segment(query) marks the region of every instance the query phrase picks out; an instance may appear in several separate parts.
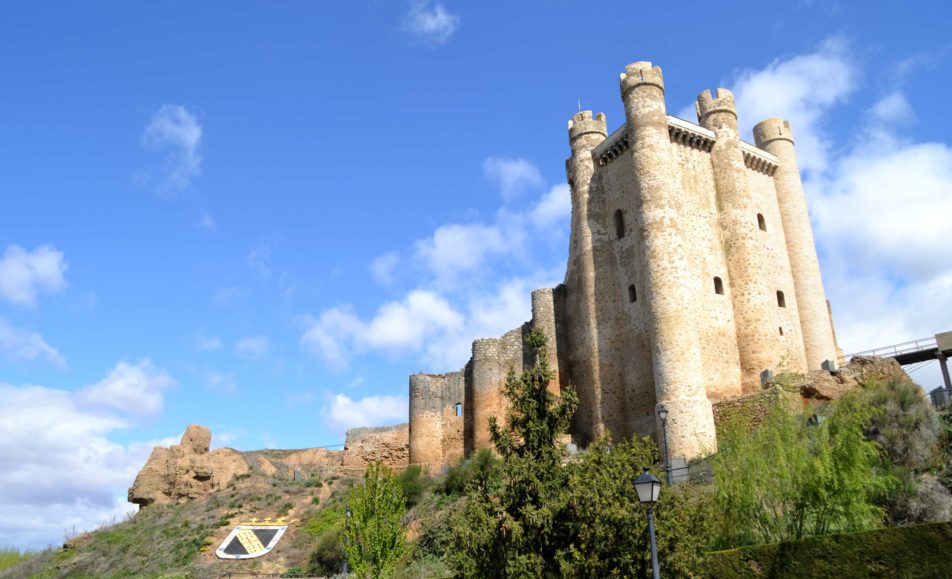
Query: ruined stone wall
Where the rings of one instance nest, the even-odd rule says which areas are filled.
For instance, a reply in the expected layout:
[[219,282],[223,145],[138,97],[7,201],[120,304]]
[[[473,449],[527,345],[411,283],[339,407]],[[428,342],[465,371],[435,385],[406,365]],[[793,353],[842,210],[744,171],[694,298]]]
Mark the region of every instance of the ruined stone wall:
[[464,441],[463,434],[464,418],[461,414],[457,417],[457,404],[461,411],[465,396],[464,371],[444,374],[415,374],[410,377],[409,426],[409,463],[424,466],[431,472],[437,471],[442,465],[451,464],[459,459],[464,453]]
[[345,438],[345,447],[343,453],[343,467],[348,468],[363,468],[378,461],[389,467],[397,469],[405,468],[409,462],[409,423],[391,426],[355,428],[347,431]]
[[523,370],[525,361],[524,340],[529,328],[527,324],[508,332],[499,338],[480,339],[473,342],[471,368],[472,381],[467,386],[469,393],[466,399],[471,400],[472,418],[472,436],[465,441],[466,448],[473,451],[492,447],[489,430],[489,418],[494,415],[502,425],[508,407],[502,388],[510,370],[520,374]]

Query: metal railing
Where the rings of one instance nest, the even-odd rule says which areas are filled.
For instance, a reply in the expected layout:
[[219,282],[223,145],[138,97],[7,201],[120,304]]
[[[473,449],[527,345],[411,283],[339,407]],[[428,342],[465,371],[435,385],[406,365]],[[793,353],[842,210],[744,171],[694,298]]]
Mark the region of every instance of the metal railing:
[[914,340],[898,344],[876,348],[874,349],[845,355],[840,359],[847,363],[852,357],[861,356],[894,357],[901,355],[937,348],[937,339],[932,335],[931,337]]

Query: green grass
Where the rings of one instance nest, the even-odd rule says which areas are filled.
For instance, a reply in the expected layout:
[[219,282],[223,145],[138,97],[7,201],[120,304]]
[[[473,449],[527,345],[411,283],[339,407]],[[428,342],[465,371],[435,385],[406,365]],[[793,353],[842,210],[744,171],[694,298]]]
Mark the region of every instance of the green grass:
[[707,554],[706,576],[719,579],[762,578],[776,579],[814,577],[861,578],[884,577],[928,579],[949,577],[952,566],[952,522],[946,522],[815,537],[796,542],[753,546]]
[[5,547],[0,547],[0,570],[6,569],[31,558],[34,554],[28,551],[21,551],[15,548]]

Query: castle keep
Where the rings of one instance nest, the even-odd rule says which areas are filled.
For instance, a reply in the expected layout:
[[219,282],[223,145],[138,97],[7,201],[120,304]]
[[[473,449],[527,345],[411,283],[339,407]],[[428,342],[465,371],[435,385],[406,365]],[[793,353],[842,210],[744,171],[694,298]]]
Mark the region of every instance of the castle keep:
[[501,389],[509,367],[520,373],[527,361],[523,337],[535,327],[548,335],[550,366],[558,370],[552,390],[571,383],[581,399],[572,428],[572,438],[582,445],[607,432],[616,440],[638,435],[661,436],[656,411],[661,405],[668,410],[667,436],[672,457],[693,458],[717,450],[712,402],[760,390],[760,375],[764,370],[806,372],[837,356],[832,322],[824,291],[789,123],[773,117],[753,128],[754,145],[740,140],[733,94],[725,88],[697,96],[698,125],[667,115],[662,70],[646,61],[628,65],[619,79],[626,122],[609,135],[605,115],[581,111],[567,123],[571,154],[565,166],[572,197],[570,250],[564,284],[532,293],[532,320],[497,339],[475,340],[470,361],[460,372],[410,376],[409,462],[437,468],[490,445],[487,418],[506,413]]

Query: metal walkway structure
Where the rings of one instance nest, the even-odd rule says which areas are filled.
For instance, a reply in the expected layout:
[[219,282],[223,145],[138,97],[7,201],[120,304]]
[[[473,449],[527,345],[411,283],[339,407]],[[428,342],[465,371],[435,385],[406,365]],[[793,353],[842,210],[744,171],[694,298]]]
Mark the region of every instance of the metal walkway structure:
[[842,357],[841,362],[846,363],[852,358],[858,356],[872,356],[895,359],[899,364],[904,366],[934,360],[939,361],[946,390],[952,391],[952,384],[948,367],[947,359],[952,357],[952,332],[944,332],[934,336],[851,354]]

